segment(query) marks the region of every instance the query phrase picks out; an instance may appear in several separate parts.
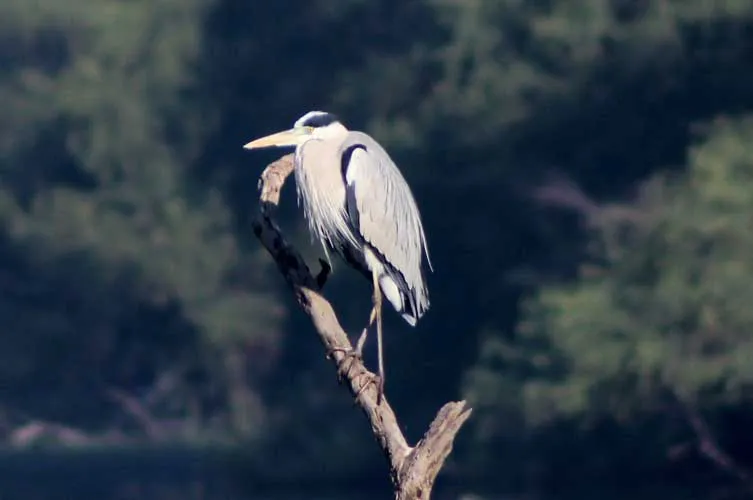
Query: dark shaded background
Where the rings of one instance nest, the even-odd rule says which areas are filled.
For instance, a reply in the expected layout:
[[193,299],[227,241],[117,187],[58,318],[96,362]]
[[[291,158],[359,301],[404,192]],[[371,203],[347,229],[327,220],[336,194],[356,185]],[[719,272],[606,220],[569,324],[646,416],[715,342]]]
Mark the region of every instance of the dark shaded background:
[[[250,230],[258,174],[282,152],[247,153],[240,146],[252,138],[281,129],[312,108],[335,112],[352,128],[366,130],[387,146],[413,188],[424,219],[436,273],[429,276],[432,307],[416,330],[386,312],[387,390],[410,439],[418,439],[442,402],[466,397],[476,409],[437,485],[436,499],[745,498],[753,496],[752,384],[753,380],[753,5],[749,1],[499,0],[294,0],[271,2],[240,0],[2,0],[0,8],[0,494],[5,499],[305,499],[388,498],[390,489],[381,454],[346,391],[338,387],[319,343]],[[328,292],[349,331],[359,331],[368,314],[370,290],[360,277],[337,261]],[[312,262],[322,251],[310,243],[291,185],[283,193],[282,222]]]

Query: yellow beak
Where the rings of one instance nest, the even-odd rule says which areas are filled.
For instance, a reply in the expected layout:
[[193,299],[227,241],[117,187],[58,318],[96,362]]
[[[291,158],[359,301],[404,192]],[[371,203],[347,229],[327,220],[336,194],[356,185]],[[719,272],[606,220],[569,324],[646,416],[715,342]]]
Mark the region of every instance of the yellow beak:
[[302,131],[298,129],[289,129],[289,130],[278,132],[249,142],[242,147],[245,149],[257,149],[271,147],[298,146],[299,139],[302,134]]

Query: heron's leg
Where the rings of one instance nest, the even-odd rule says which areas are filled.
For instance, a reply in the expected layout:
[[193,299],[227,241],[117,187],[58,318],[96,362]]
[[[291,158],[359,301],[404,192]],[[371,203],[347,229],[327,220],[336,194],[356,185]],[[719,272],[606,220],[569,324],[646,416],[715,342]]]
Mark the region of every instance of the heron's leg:
[[[352,358],[362,359],[363,349],[368,336],[368,331],[371,326],[377,320],[377,307],[373,305],[367,325],[363,330],[358,339],[354,349],[337,348],[337,347],[331,349],[327,355],[328,359],[335,352],[341,352],[345,355],[341,363],[341,364],[345,361],[345,357],[352,361]],[[377,285],[376,291],[372,299],[375,305],[378,298],[376,294],[378,294],[380,290]]]
[[355,348],[346,349],[348,348],[335,347],[331,348],[327,354],[328,360],[336,352],[341,352],[344,356],[340,363],[342,364],[346,358],[349,359],[355,358],[362,359],[362,354],[369,327],[374,322],[374,310],[372,310],[369,323],[360,335]]
[[377,328],[378,360],[377,405],[381,403],[382,398],[384,394],[384,386],[385,380],[383,356],[382,322],[382,296],[377,274],[374,272],[374,307],[373,312],[375,313]]
[[378,363],[378,375],[369,374],[371,379],[364,383],[356,395],[356,400],[369,384],[373,383],[377,385],[377,404],[380,405],[384,391],[384,374],[383,359],[381,310],[382,300],[381,289],[379,285],[378,276],[377,272],[372,272],[373,286],[373,307],[369,318],[369,322],[358,341],[355,351],[359,353],[362,351],[366,338],[368,330],[375,321],[377,325]]
[[[376,318],[377,313],[376,306],[373,306],[370,315],[368,323],[360,335],[356,345],[355,352],[358,356],[362,356],[363,350],[364,345],[367,338],[368,330],[374,322]],[[376,291],[373,300],[376,301]]]
[[[363,384],[356,395],[356,400],[369,384],[376,383],[378,392],[377,395],[377,404],[380,404],[384,393],[384,370],[382,336],[382,318],[381,314],[382,296],[377,273],[373,271],[372,275],[373,285],[373,306],[370,314],[368,323],[359,337],[355,349],[349,350],[338,348],[333,348],[328,356],[337,351],[343,352],[344,356],[339,364],[340,370],[340,380],[344,374],[349,374],[353,364],[354,358],[362,359],[362,354],[369,328],[376,322],[377,326],[378,360],[378,375],[369,374],[371,379]],[[349,360],[347,368],[342,367],[347,360]],[[360,376],[368,374],[366,373],[357,375]]]
[[331,349],[327,355],[328,359],[332,356],[334,352],[340,352],[344,354],[338,365],[339,370],[338,378],[341,382],[344,375],[349,375],[353,362],[357,359],[362,360],[363,349],[367,338],[368,330],[374,322],[376,318],[376,308],[372,307],[368,323],[360,335],[354,349],[339,348],[337,347]]

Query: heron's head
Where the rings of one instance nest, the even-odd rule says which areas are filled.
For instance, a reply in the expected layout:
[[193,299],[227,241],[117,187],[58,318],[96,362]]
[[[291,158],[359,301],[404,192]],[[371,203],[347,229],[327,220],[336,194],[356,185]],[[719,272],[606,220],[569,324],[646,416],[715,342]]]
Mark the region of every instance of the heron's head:
[[310,111],[297,120],[291,129],[279,132],[252,141],[242,146],[246,149],[258,149],[272,147],[289,147],[293,146],[297,147],[312,139],[325,139],[335,137],[348,131],[340,122],[335,115],[321,111]]

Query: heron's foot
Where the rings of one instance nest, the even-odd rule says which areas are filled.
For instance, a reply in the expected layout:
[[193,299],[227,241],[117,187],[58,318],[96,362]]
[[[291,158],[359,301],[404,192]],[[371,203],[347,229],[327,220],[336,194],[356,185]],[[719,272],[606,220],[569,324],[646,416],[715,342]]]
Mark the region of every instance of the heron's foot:
[[344,377],[350,378],[350,373],[356,360],[363,362],[362,355],[358,349],[332,348],[327,355],[327,358],[332,358],[335,352],[340,352],[344,355],[338,363],[338,382],[341,383]]
[[321,268],[315,279],[317,286],[320,291],[322,290],[331,272],[331,267],[328,262],[320,258],[319,261]]
[[356,378],[366,377],[367,379],[361,386],[355,396],[356,403],[363,393],[366,388],[373,384],[374,384],[377,390],[377,407],[381,404],[383,398],[384,392],[384,379],[378,375],[367,371],[364,371],[356,376]]

